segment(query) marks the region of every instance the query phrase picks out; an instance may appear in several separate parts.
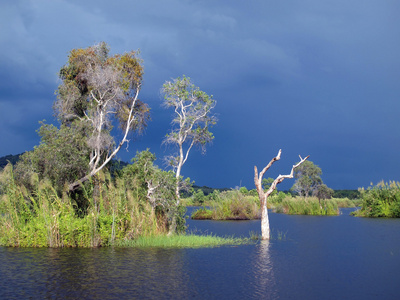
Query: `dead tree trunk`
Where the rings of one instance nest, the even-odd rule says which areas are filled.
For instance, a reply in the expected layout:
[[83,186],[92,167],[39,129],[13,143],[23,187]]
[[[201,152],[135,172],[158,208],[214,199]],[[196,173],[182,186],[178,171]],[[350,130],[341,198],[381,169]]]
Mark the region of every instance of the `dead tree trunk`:
[[267,201],[268,197],[276,188],[277,184],[281,183],[284,179],[289,178],[293,178],[294,169],[300,165],[310,157],[308,156],[304,158],[304,159],[300,156],[300,162],[293,166],[289,175],[280,175],[274,180],[269,189],[265,192],[262,187],[262,181],[264,173],[271,167],[273,163],[279,160],[281,155],[281,150],[279,150],[278,155],[272,159],[266,167],[258,174],[258,170],[255,165],[254,170],[255,175],[254,180],[255,184],[259,197],[261,209],[261,231],[262,239],[266,240],[270,239],[270,231],[268,214],[267,205]]

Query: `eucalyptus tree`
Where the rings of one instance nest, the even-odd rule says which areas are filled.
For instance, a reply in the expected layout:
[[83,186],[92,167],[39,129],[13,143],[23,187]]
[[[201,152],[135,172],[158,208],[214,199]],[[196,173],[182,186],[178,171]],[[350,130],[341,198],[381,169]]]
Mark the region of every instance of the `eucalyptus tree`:
[[[134,51],[120,55],[109,56],[109,48],[105,42],[85,49],[75,49],[70,52],[67,64],[61,68],[60,73],[61,83],[57,91],[57,100],[54,106],[57,117],[64,126],[70,126],[74,123],[79,123],[86,128],[86,141],[90,151],[88,162],[88,171],[84,175],[68,185],[71,192],[76,189],[84,182],[104,168],[118,152],[124,144],[129,144],[128,134],[133,131],[140,131],[147,123],[149,107],[138,98],[142,83],[143,71],[142,62],[138,57],[138,53]],[[121,131],[119,141],[112,135],[115,124]]]
[[321,178],[322,172],[321,168],[313,163],[312,161],[306,161],[301,167],[297,168],[294,174],[296,180],[292,188],[296,192],[301,196],[307,197],[317,192],[319,188],[323,183]]
[[184,76],[181,78],[179,77],[171,81],[166,81],[162,87],[161,92],[164,96],[163,105],[167,108],[173,108],[175,113],[172,122],[172,129],[166,136],[163,143],[177,146],[178,153],[167,158],[168,162],[174,169],[177,182],[176,189],[176,195],[179,203],[179,192],[181,188],[181,171],[182,167],[186,162],[193,146],[199,146],[204,154],[207,145],[215,138],[209,130],[210,127],[216,123],[216,118],[212,113],[212,109],[216,106],[216,101],[210,96],[201,90],[192,83],[189,77]]
[[281,150],[279,150],[277,156],[273,158],[265,168],[259,173],[257,168],[258,167],[254,166],[254,180],[255,184],[258,194],[260,202],[261,210],[261,226],[262,238],[263,240],[270,239],[270,231],[268,214],[267,205],[267,201],[268,197],[276,188],[277,184],[281,183],[284,179],[289,178],[294,178],[294,170],[306,161],[310,157],[308,156],[302,159],[300,155],[300,162],[292,166],[290,174],[286,175],[280,175],[272,182],[267,191],[264,191],[262,183],[263,183],[263,177],[265,173],[272,165],[276,161],[280,160],[281,154]]

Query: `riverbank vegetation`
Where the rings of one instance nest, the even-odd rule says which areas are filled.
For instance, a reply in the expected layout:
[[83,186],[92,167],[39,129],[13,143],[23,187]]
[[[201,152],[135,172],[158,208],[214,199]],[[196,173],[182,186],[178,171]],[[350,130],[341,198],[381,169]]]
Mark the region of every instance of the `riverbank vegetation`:
[[152,248],[200,248],[226,246],[234,246],[246,244],[253,243],[255,239],[247,238],[224,237],[220,237],[213,235],[205,235],[183,234],[175,235],[171,237],[163,235],[149,236],[142,236],[136,239],[132,240],[127,240],[119,242],[118,245],[122,247]]
[[[200,237],[192,235],[183,236],[186,228],[184,218],[185,208],[180,205],[175,212],[174,197],[169,201],[151,203],[147,197],[148,191],[145,187],[145,183],[137,169],[141,162],[138,157],[147,156],[140,152],[136,158],[136,164],[130,165],[120,171],[120,175],[113,177],[108,173],[101,172],[98,177],[96,185],[90,180],[84,186],[79,202],[70,196],[65,191],[60,195],[49,180],[39,180],[37,176],[33,176],[31,180],[33,191],[29,191],[25,186],[19,185],[15,179],[12,164],[8,165],[0,175],[0,190],[2,194],[0,204],[0,245],[18,247],[98,247],[102,246],[141,247],[209,247],[224,245],[236,245],[249,242],[245,239],[215,237],[211,235]],[[182,234],[168,236],[168,224],[174,213],[177,221],[177,231]],[[175,196],[175,190],[172,186],[170,193]],[[84,202],[86,210],[81,209]],[[169,176],[174,179],[173,173]]]
[[[184,207],[179,204],[180,194],[183,185],[190,183],[190,179],[182,180],[181,169],[193,146],[200,145],[203,151],[206,144],[214,138],[209,130],[216,121],[211,112],[216,102],[192,83],[188,77],[163,84],[164,106],[174,108],[178,115],[174,118],[168,140],[163,142],[178,146],[178,155],[169,157],[173,170],[165,171],[154,165],[155,157],[149,150],[138,153],[131,164],[117,167],[115,158],[122,146],[129,146],[129,137],[141,134],[149,121],[150,106],[139,99],[144,70],[138,51],[112,55],[107,44],[103,42],[88,48],[71,50],[66,63],[59,71],[60,84],[56,92],[57,98],[53,106],[55,116],[60,123],[59,127],[42,122],[38,132],[42,141],[34,149],[19,156],[14,169],[12,160],[0,173],[0,244],[10,246],[39,247],[93,247],[113,245],[139,238],[179,234],[185,231]],[[189,145],[182,158],[183,144]],[[183,106],[182,114],[177,110]]]
[[[214,191],[208,195],[202,197],[202,201],[198,202],[200,192],[194,192],[192,196],[182,200],[185,205],[195,205],[203,207],[193,213],[191,217],[198,220],[204,219],[217,220],[243,220],[260,219],[260,202],[254,190],[248,191],[245,187],[238,190],[233,190],[220,192]],[[339,215],[339,208],[348,207],[355,207],[360,205],[361,200],[344,198],[319,199],[316,197],[309,197],[293,196],[290,192],[274,192],[269,198],[268,207],[272,212],[290,214],[313,215]]]
[[390,181],[389,183],[382,181],[375,186],[371,185],[369,188],[365,189],[364,188],[360,189],[361,197],[361,208],[353,213],[353,215],[363,217],[377,217],[396,218],[400,218],[400,183],[398,182]]

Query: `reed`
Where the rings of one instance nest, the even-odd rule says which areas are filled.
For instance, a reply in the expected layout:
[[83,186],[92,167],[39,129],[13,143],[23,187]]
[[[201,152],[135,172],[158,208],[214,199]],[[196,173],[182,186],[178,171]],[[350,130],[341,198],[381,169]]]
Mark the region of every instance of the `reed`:
[[314,197],[306,197],[308,198],[300,197],[288,197],[283,199],[281,204],[275,206],[274,210],[278,213],[292,214],[301,215],[339,215],[339,209],[337,203],[334,201],[329,199],[325,200],[319,200]]
[[392,181],[388,182],[381,181],[375,186],[371,185],[368,189],[361,188],[360,191],[362,202],[361,207],[362,208],[352,213],[356,216],[367,217],[375,217],[396,218],[400,218],[400,183]]
[[14,179],[11,164],[0,174],[0,181],[2,192],[2,196],[0,204],[0,245],[5,246],[28,247],[95,247],[112,245],[119,241],[133,239],[143,236],[165,234],[167,230],[165,220],[153,209],[149,203],[135,196],[136,192],[126,189],[124,180],[117,180],[115,184],[111,182],[99,184],[99,197],[93,197],[93,188],[89,182],[83,192],[83,196],[89,204],[86,213],[77,212],[75,200],[71,198],[65,193],[60,196],[48,180],[39,181],[34,178],[35,190],[33,194],[28,193],[24,187],[16,184]]
[[200,235],[189,234],[185,235],[180,235],[168,236],[164,235],[150,236],[142,236],[132,240],[121,241],[117,245],[121,247],[153,248],[193,248],[214,247],[231,245],[241,245],[251,243],[251,240],[247,238],[221,237],[216,236],[212,235]]
[[253,196],[246,196],[238,191],[230,191],[221,193],[221,200],[217,202],[213,202],[210,209],[203,208],[198,210],[192,214],[191,218],[196,219],[227,220],[243,220],[260,219],[260,211],[259,207],[258,198]]

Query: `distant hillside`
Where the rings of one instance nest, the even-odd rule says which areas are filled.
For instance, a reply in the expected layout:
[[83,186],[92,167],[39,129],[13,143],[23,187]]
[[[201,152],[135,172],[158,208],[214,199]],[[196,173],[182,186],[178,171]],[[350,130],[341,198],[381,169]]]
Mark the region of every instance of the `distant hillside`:
[[23,153],[15,155],[8,155],[1,157],[0,158],[0,170],[3,169],[10,161],[14,166],[17,163],[20,157]]

